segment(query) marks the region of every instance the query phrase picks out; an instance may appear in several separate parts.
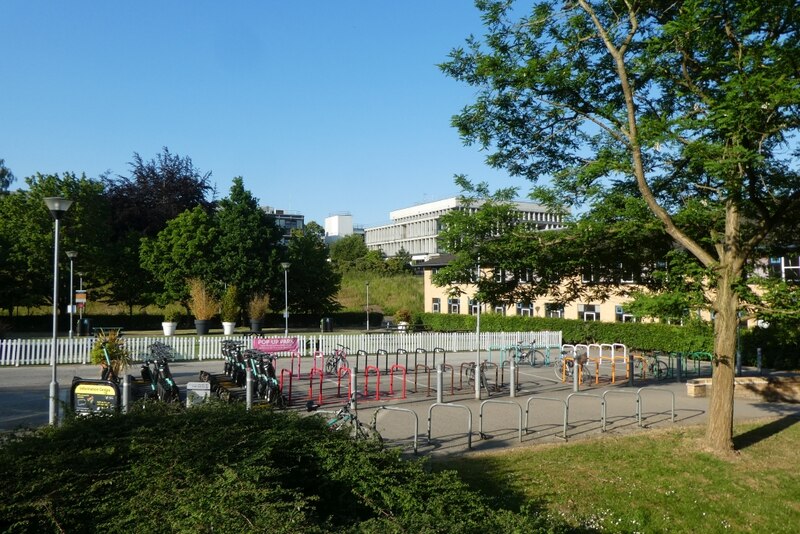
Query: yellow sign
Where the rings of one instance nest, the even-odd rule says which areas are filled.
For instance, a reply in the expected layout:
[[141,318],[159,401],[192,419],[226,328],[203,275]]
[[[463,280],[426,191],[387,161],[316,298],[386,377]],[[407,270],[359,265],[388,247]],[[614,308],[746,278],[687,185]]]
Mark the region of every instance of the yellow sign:
[[106,385],[88,384],[79,384],[75,389],[75,393],[81,395],[106,395],[115,396],[115,389],[111,386]]

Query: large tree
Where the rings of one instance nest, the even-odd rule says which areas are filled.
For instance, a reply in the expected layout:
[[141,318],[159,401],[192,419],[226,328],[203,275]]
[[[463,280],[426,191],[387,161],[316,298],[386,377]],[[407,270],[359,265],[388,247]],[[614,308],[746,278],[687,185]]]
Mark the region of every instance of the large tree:
[[[301,313],[324,314],[337,310],[339,306],[335,299],[341,284],[341,274],[335,271],[328,260],[329,250],[324,241],[324,228],[312,221],[301,230],[294,230],[288,244],[288,259],[291,265],[287,275],[289,287],[288,297],[290,310]],[[283,301],[279,303],[273,302],[274,309],[282,309]],[[272,295],[281,296],[283,291],[273,291]]]
[[5,164],[4,159],[0,158],[0,194],[8,192],[10,185],[14,180],[15,178],[12,172],[7,168]]
[[[677,0],[538,1],[519,3],[507,0],[477,2],[487,29],[484,39],[469,37],[465,48],[455,49],[442,68],[446,74],[478,88],[478,98],[453,120],[464,140],[488,150],[487,163],[529,180],[549,179],[551,187],[535,188],[535,198],[564,205],[596,200],[605,195],[612,180],[629,194],[638,196],[667,235],[701,264],[715,317],[714,378],[706,443],[717,451],[732,450],[734,361],[739,310],[747,265],[778,237],[796,229],[800,194],[796,140],[800,123],[800,13],[795,0]],[[692,216],[683,218],[688,206]]]
[[140,241],[144,238],[153,238],[166,227],[168,221],[172,220],[185,211],[199,206],[209,211],[213,204],[207,197],[214,191],[210,182],[211,172],[203,173],[195,167],[190,157],[173,154],[166,147],[151,160],[143,160],[139,153],[134,153],[129,176],[104,177],[112,213],[109,223],[112,230],[111,240],[107,246],[115,251],[112,261],[103,265],[104,277],[108,283],[106,296],[109,300],[127,304],[131,313],[135,304],[149,304],[159,294],[160,290],[148,273],[139,267],[139,253]]

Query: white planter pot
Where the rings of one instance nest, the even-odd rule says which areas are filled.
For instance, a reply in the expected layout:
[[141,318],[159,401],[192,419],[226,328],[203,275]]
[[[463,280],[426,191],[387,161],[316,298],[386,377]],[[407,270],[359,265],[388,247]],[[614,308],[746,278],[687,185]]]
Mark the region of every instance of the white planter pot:
[[236,323],[234,322],[222,322],[223,330],[223,334],[226,335],[233,335],[235,329]]
[[178,323],[176,322],[162,322],[162,326],[164,335],[166,336],[170,336],[174,335],[177,328]]

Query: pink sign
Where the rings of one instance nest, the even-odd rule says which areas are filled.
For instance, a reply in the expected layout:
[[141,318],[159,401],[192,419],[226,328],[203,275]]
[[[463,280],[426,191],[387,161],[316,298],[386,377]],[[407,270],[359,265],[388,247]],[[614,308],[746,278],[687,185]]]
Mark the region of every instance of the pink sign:
[[272,353],[273,352],[298,352],[298,337],[276,337],[274,338],[254,338],[253,343],[253,348],[260,351]]

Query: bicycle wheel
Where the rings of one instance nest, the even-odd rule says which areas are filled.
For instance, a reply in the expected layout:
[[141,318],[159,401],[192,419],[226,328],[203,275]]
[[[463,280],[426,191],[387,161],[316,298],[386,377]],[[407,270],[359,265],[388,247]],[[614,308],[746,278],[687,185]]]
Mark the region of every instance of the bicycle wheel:
[[325,366],[325,370],[327,374],[334,374],[336,371],[336,363],[334,359],[334,357],[329,357],[326,361]]
[[669,368],[666,362],[660,361],[662,360],[657,360],[654,369],[654,373],[657,380],[663,380],[667,378],[669,372]]
[[531,367],[535,366],[537,359],[542,362],[542,365],[546,365],[545,364],[546,359],[544,354],[541,350],[537,349],[532,349],[527,352],[525,357]]
[[567,378],[570,374],[569,367],[568,365],[565,373],[563,368],[566,362],[565,357],[561,356],[555,359],[554,366],[554,372],[556,377],[561,381],[565,381],[564,375],[566,374]]
[[381,434],[373,427],[365,425],[359,421],[353,420],[354,428],[353,437],[358,440],[370,441],[383,445],[383,440]]

